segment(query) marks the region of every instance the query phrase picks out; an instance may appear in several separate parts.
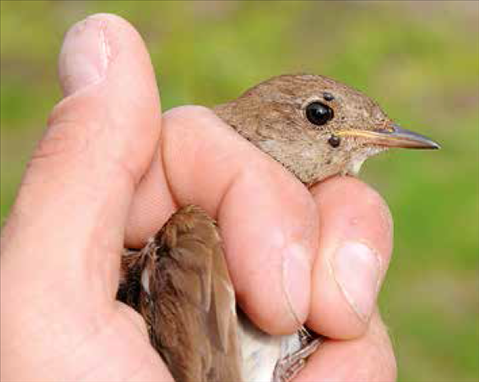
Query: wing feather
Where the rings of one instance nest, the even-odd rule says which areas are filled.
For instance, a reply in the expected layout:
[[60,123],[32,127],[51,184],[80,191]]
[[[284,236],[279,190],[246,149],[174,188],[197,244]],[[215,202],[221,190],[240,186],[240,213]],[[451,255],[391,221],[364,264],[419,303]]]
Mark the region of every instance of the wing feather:
[[[201,208],[194,206],[187,206],[175,213],[152,241],[135,257],[134,261],[130,258],[125,280],[121,289],[123,296],[127,296],[129,305],[136,307],[148,323],[151,341],[166,363],[175,380],[183,382],[241,382],[240,353],[237,336],[238,329],[235,305],[234,291],[228,271],[221,239],[214,221]],[[141,274],[146,270],[149,277],[148,288],[141,288]]]

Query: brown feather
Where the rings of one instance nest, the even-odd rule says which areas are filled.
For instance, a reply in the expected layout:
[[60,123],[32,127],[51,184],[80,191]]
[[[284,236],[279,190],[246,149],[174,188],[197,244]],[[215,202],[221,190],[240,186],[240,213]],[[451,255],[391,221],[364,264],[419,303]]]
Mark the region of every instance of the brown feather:
[[[126,281],[120,289],[119,298],[137,309],[145,319],[148,325],[152,344],[161,355],[176,381],[187,382],[241,382],[240,357],[237,336],[237,319],[235,309],[235,298],[225,259],[222,245],[214,221],[198,207],[188,205],[175,213],[164,227],[140,253],[130,253],[125,264]],[[149,294],[141,284],[141,269],[146,269],[149,277],[148,284]]]

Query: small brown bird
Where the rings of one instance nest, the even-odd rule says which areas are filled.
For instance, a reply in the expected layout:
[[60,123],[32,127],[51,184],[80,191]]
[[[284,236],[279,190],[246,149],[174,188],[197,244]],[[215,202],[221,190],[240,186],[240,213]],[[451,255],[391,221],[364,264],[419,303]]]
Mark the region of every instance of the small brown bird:
[[[289,382],[304,366],[307,359],[320,344],[322,338],[304,328],[294,335],[273,337],[261,332],[236,307],[234,290],[228,272],[219,232],[213,220],[197,206],[187,206],[180,209],[141,251],[126,251],[122,264],[123,276],[118,298],[138,310],[146,320],[152,344],[162,357],[177,382],[245,382],[249,381],[274,382]],[[392,147],[427,149],[438,149],[439,145],[430,139],[399,127],[371,99],[359,92],[334,80],[319,75],[283,75],[266,81],[249,90],[237,99],[214,108],[215,113],[245,138],[281,163],[307,186],[337,174],[357,174],[366,158]]]

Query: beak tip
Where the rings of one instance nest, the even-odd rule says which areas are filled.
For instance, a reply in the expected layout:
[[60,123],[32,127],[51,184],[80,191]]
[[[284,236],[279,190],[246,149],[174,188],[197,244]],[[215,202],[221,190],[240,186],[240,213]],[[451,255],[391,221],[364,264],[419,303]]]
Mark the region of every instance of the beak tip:
[[427,137],[408,130],[404,129],[397,125],[393,125],[394,129],[394,133],[398,138],[400,137],[409,141],[410,146],[406,146],[410,148],[423,149],[430,149],[437,150],[441,148],[440,144]]
[[426,149],[437,150],[441,149],[442,148],[440,144],[435,141],[432,140],[428,138],[426,138],[424,142],[424,146],[422,148]]

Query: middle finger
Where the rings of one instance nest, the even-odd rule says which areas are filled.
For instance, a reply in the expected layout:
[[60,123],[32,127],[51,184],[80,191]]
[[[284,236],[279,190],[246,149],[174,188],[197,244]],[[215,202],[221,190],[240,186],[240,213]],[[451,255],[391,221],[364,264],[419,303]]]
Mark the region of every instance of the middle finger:
[[370,317],[376,304],[377,295],[389,264],[392,248],[393,227],[389,209],[379,194],[363,182],[353,177],[334,177],[312,188],[312,193],[317,205],[320,221],[318,254],[313,267],[310,315],[307,324],[315,331],[331,338],[342,339],[359,337],[367,328]]

